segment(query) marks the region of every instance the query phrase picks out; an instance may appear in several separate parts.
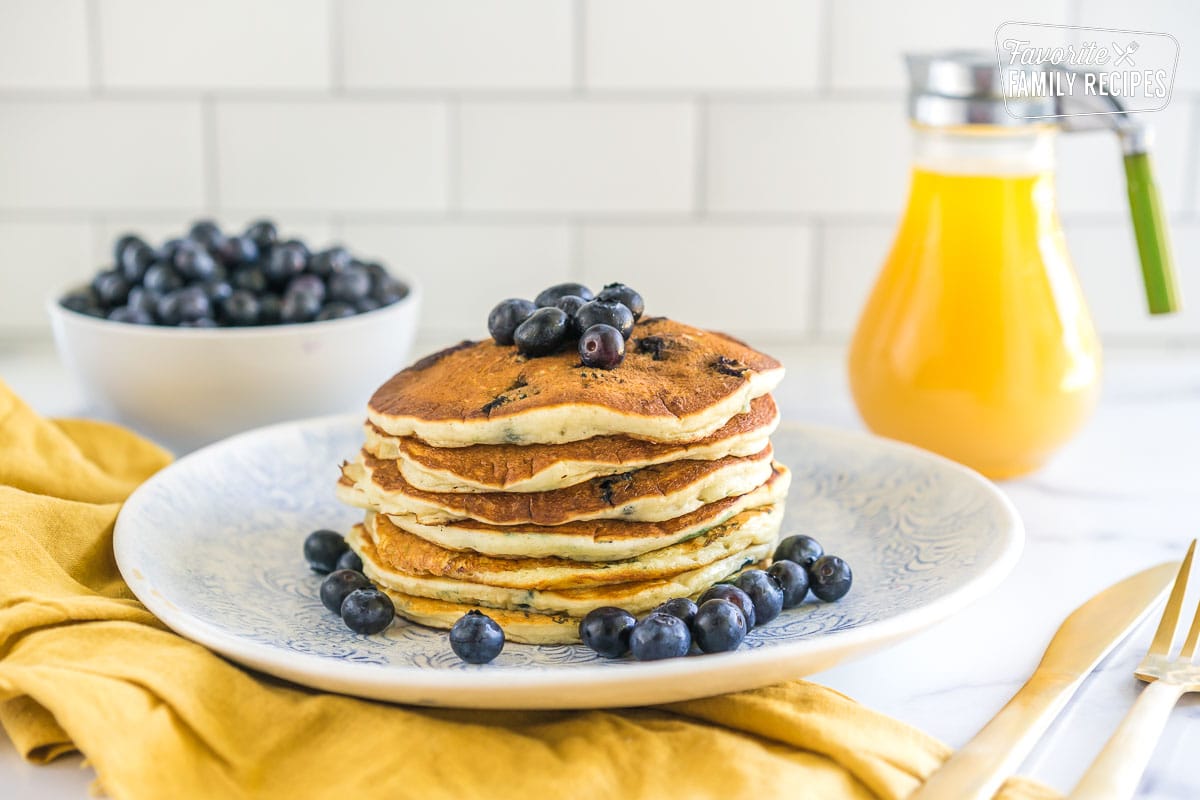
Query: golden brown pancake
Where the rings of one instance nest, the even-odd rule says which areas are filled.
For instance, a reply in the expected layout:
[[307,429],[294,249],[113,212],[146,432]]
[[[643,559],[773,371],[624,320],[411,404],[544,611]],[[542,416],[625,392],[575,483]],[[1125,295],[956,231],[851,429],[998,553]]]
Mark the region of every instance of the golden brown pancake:
[[482,610],[501,627],[506,640],[519,643],[542,645],[561,645],[578,643],[580,618],[559,614],[547,614],[524,610],[510,610],[490,608],[476,604],[459,603],[405,594],[386,587],[379,587],[392,601],[397,615],[412,622],[429,627],[448,630],[463,616],[472,610]]
[[635,326],[623,363],[613,371],[583,367],[576,352],[568,347],[556,355],[530,359],[493,341],[465,342],[422,359],[384,383],[369,401],[368,420],[392,436],[414,436],[436,447],[462,447],[480,444],[560,444],[597,436],[624,435],[656,442],[692,442],[708,437],[735,415],[748,410],[751,400],[770,392],[784,376],[781,363],[724,334],[708,332],[664,318],[645,318]]
[[459,448],[435,448],[413,437],[392,437],[368,421],[364,449],[379,459],[397,461],[402,476],[412,487],[433,492],[536,492],[560,488],[595,478],[677,460],[713,460],[728,456],[748,456],[761,451],[780,420],[773,397],[766,395],[752,400],[750,411],[734,416],[722,428],[698,442],[658,444],[625,436],[600,436],[576,442],[547,445],[476,445]]
[[343,465],[343,477],[353,482],[362,495],[347,495],[347,499],[359,501],[365,508],[389,514],[407,514],[426,524],[459,519],[471,519],[498,525],[558,525],[579,520],[620,518],[632,521],[660,521],[687,514],[710,502],[749,492],[766,482],[773,472],[771,445],[751,457],[728,457],[712,461],[678,461],[602,478],[551,491],[532,493],[430,493],[414,488],[404,480],[395,461],[384,461],[364,453],[360,462]]
[[683,542],[620,561],[586,562],[554,557],[532,558],[500,558],[442,548],[396,526],[384,515],[368,514],[365,524],[381,565],[411,574],[436,576],[517,589],[566,589],[662,579],[695,569],[757,545],[775,542],[783,514],[782,504],[750,509]]

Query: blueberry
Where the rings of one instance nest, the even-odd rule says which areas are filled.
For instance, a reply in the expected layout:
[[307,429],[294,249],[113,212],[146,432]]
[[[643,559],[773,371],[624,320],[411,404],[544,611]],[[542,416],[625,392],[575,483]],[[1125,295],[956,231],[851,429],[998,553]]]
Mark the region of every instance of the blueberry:
[[351,591],[345,598],[340,609],[341,616],[345,624],[356,633],[369,635],[381,632],[390,625],[395,615],[394,606],[390,598],[382,592],[373,588],[361,588]]
[[271,250],[263,268],[264,273],[270,284],[281,287],[286,286],[291,280],[305,270],[307,263],[307,254],[303,247],[297,243],[289,241],[278,245]]
[[634,318],[632,312],[624,305],[596,300],[587,303],[577,312],[576,317],[578,326],[585,331],[594,325],[604,324],[609,325],[619,330],[623,338],[628,339],[632,332],[634,324]]
[[265,219],[253,222],[246,229],[243,235],[252,240],[260,252],[268,250],[278,241],[278,231],[274,222]]
[[350,593],[356,590],[371,588],[372,584],[361,572],[340,568],[327,575],[321,584],[319,592],[320,598],[325,607],[335,613],[340,613],[343,602]]
[[254,294],[245,290],[236,290],[222,303],[222,309],[225,317],[231,325],[240,326],[252,326],[258,324],[260,312],[260,303]]
[[298,291],[311,293],[317,296],[320,300],[324,301],[326,297],[327,291],[324,281],[318,276],[311,274],[302,274],[292,279],[286,289],[285,294]]
[[504,645],[504,635],[502,629],[494,620],[477,610],[471,610],[457,621],[451,629],[449,635],[450,644],[454,653],[467,663],[480,664],[490,662],[500,653]]
[[594,293],[587,287],[578,283],[562,283],[549,287],[538,294],[534,301],[536,307],[553,307],[560,298],[567,296],[577,296],[588,302],[594,298]]
[[756,625],[763,625],[778,617],[782,609],[784,600],[784,594],[782,589],[768,573],[760,569],[750,569],[738,576],[735,584],[749,596],[754,604]]
[[351,570],[362,573],[363,569],[363,563],[361,557],[352,550],[348,550],[339,557],[336,566],[338,570]]
[[613,369],[622,363],[625,353],[625,339],[615,327],[604,324],[590,326],[579,339],[578,352],[584,366],[606,369]]
[[258,324],[263,325],[273,325],[282,322],[282,299],[277,295],[270,293],[266,293],[258,296],[259,308],[259,317]]
[[355,316],[357,313],[355,307],[345,303],[334,301],[324,306],[318,313],[315,318],[316,321],[321,321],[345,318]]
[[93,316],[103,316],[103,312],[99,308],[98,299],[94,291],[90,286],[69,292],[60,301],[60,305],[72,311]]
[[135,311],[141,312],[153,318],[156,313],[157,304],[159,296],[143,287],[135,287],[131,289],[127,298],[127,306],[131,309]]
[[596,297],[596,299],[607,302],[622,304],[628,308],[632,314],[635,321],[641,318],[644,312],[644,300],[640,294],[631,288],[621,283],[614,283],[605,286]]
[[565,313],[557,308],[545,307],[538,309],[517,327],[513,335],[513,340],[519,352],[527,357],[537,357],[551,354],[559,349],[567,339],[567,318]]
[[212,312],[212,305],[205,290],[200,286],[189,286],[175,293],[179,303],[178,312],[182,322],[195,322],[201,319],[210,317]]
[[258,294],[266,290],[268,283],[266,275],[260,267],[251,266],[237,269],[232,273],[231,282],[235,288]]
[[316,295],[306,292],[289,292],[283,297],[280,313],[282,323],[292,324],[313,321],[321,309],[321,300]]
[[660,612],[653,612],[636,624],[630,635],[630,649],[634,658],[640,661],[656,660],[686,656],[691,645],[691,633],[683,620],[671,614]]
[[233,293],[233,288],[227,281],[214,278],[203,282],[197,285],[205,294],[211,304],[215,307],[227,300]]
[[619,658],[629,651],[630,635],[636,623],[635,617],[621,609],[607,606],[594,609],[587,614],[580,623],[579,630],[580,638],[584,644],[601,655],[610,658]]
[[312,255],[308,265],[308,271],[314,275],[326,278],[335,273],[342,272],[349,268],[353,261],[351,254],[344,247],[333,247]]
[[742,642],[748,631],[747,620],[741,609],[734,603],[724,599],[714,598],[701,603],[691,627],[696,643],[700,650],[706,653],[723,652],[735,650]]
[[390,276],[386,276],[378,278],[374,281],[375,285],[371,297],[382,306],[390,305],[407,297],[410,291],[408,286],[402,282]]
[[814,539],[805,535],[793,535],[782,540],[777,547],[773,557],[774,561],[788,560],[797,563],[806,568],[810,567],[819,558],[824,554],[822,546]]
[[154,317],[142,310],[125,305],[115,308],[108,313],[107,318],[112,321],[136,324],[150,325],[154,324]]
[[211,220],[201,220],[193,223],[188,233],[188,238],[198,243],[208,251],[218,252],[226,238],[216,223]]
[[302,253],[306,264],[311,256],[311,252],[307,245],[301,240],[294,238],[283,241],[282,245],[295,249]]
[[850,566],[840,557],[833,555],[823,555],[815,561],[809,569],[810,590],[819,599],[826,602],[833,602],[846,595],[852,584],[852,572]]
[[130,282],[122,275],[115,271],[106,271],[98,274],[94,279],[92,285],[99,302],[102,306],[111,308],[125,304],[131,287]]
[[579,329],[577,324],[576,315],[580,308],[588,302],[575,295],[569,295],[561,298],[554,304],[554,307],[559,308],[567,314],[569,328],[568,335],[574,338],[579,337],[583,331]]
[[376,310],[382,307],[380,302],[371,297],[367,297],[355,302],[354,307],[358,313],[364,313]]
[[509,298],[498,303],[490,312],[488,318],[488,331],[497,344],[504,345],[513,345],[513,336],[516,328],[533,314],[538,309],[535,304],[527,300],[516,298]]
[[322,574],[330,573],[336,569],[338,560],[349,548],[343,537],[334,531],[326,529],[311,532],[304,542],[303,548],[304,556],[310,567],[315,571]]
[[771,565],[767,572],[776,582],[780,587],[783,593],[783,609],[793,608],[803,602],[809,590],[809,580],[807,570],[795,562],[788,560],[780,560]]
[[155,316],[161,324],[169,326],[176,326],[184,321],[181,309],[180,289],[160,296],[158,300],[155,312]]
[[688,598],[675,598],[664,603],[659,606],[653,611],[667,613],[677,617],[690,626],[697,612],[697,604]]
[[113,259],[115,264],[119,267],[123,265],[124,257],[124,251],[128,248],[139,246],[146,246],[146,242],[139,236],[131,233],[126,233],[117,238],[113,250]]
[[371,278],[369,273],[362,269],[349,268],[344,271],[331,275],[328,284],[328,293],[331,300],[352,304],[360,299],[367,297],[371,291]]
[[157,295],[162,295],[176,290],[182,287],[184,283],[182,276],[168,264],[159,262],[149,267],[143,279],[143,286],[149,291]]
[[205,317],[194,320],[189,320],[178,323],[180,328],[214,328],[219,327],[218,323],[213,319],[209,317]]
[[218,252],[223,263],[231,266],[252,263],[259,259],[259,248],[253,239],[246,235],[227,237],[221,244]]
[[748,630],[754,628],[757,620],[753,601],[743,590],[732,584],[716,584],[708,589],[699,599],[699,605],[703,606],[706,601],[713,599],[723,599],[734,603],[742,612],[745,617]]
[[211,279],[216,275],[217,263],[210,253],[197,243],[185,243],[176,251],[173,261],[173,265],[183,277],[191,281],[203,281]]
[[153,264],[157,256],[153,248],[135,237],[135,241],[127,243],[123,249],[119,249],[117,265],[124,277],[132,284],[140,283],[143,279],[147,269]]

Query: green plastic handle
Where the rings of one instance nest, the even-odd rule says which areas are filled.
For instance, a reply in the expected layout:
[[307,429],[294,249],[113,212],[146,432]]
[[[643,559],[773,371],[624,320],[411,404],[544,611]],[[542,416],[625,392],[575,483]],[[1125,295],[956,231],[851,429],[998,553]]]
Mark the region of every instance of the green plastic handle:
[[1149,153],[1125,154],[1124,159],[1128,194],[1150,314],[1163,314],[1178,311],[1180,305],[1167,229],[1157,186],[1154,180]]

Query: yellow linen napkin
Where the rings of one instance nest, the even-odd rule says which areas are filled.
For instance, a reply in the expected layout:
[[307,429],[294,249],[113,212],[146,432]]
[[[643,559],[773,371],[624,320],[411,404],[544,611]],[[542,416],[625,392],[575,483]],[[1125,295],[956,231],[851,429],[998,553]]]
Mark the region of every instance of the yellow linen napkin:
[[[798,681],[756,691],[653,708],[614,711],[500,712],[432,710],[383,704],[307,690],[245,670],[170,632],[135,600],[116,569],[111,548],[112,527],[121,502],[140,482],[170,461],[169,453],[127,431],[104,423],[41,419],[0,382],[0,722],[24,757],[40,764],[78,749],[96,770],[102,789],[120,800],[173,798],[507,798],[903,798],[949,754],[948,748],[930,737],[819,685]],[[1011,800],[1057,796],[1039,785],[1013,780],[1001,795]]]

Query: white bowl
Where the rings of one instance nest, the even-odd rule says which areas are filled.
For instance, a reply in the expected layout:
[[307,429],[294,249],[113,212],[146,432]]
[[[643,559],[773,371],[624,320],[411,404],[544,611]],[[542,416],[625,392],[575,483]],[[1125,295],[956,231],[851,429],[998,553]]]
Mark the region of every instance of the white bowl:
[[340,412],[364,411],[369,397],[384,380],[407,365],[416,333],[421,297],[420,286],[407,276],[396,276],[411,288],[406,298],[380,309],[344,319],[276,326],[198,329],[136,325],[92,317],[63,308],[55,295],[46,302],[58,351],[95,411],[123,423],[174,450],[185,451],[241,431],[269,423]]

